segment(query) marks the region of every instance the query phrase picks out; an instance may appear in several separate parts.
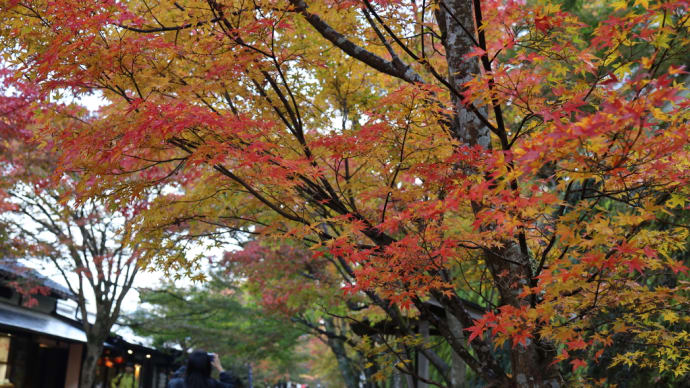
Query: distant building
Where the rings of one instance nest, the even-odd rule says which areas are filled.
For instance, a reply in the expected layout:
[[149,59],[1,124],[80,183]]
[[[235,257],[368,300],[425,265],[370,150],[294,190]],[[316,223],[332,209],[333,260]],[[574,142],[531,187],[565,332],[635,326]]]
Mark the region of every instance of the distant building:
[[[76,316],[74,308],[65,302],[76,298],[69,290],[29,269],[23,267],[0,264],[0,388],[78,388],[86,336]],[[97,387],[110,388],[112,380],[121,375],[129,365],[139,388],[164,388],[174,367],[173,356],[148,347],[128,342],[118,336],[111,336],[105,344],[104,352],[99,362]],[[41,289],[42,293],[25,296],[16,290],[18,285],[27,282]],[[31,303],[27,304],[27,298],[32,298]]]
[[134,374],[140,388],[165,388],[169,379],[176,368],[175,360],[182,352],[169,350],[163,352],[141,345],[125,341],[121,336],[111,336],[105,344],[105,348],[99,363],[99,376],[98,381],[105,387],[111,388],[110,383],[125,371],[126,366],[133,366]]

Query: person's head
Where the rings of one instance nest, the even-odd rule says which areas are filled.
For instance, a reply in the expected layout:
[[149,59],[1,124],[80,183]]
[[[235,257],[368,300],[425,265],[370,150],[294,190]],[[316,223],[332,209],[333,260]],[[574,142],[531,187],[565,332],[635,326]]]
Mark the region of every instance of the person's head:
[[208,380],[211,374],[211,361],[212,361],[207,352],[199,350],[190,353],[188,360],[185,373],[185,380],[188,388],[204,388],[208,386]]

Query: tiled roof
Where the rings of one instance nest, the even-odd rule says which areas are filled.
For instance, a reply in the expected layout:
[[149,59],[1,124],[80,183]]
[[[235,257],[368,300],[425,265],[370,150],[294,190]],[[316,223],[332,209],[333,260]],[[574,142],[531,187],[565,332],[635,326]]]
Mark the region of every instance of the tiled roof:
[[41,285],[47,287],[57,296],[66,299],[76,299],[76,296],[69,289],[62,285],[41,274],[37,271],[31,268],[25,266],[13,260],[11,262],[8,260],[0,260],[0,276],[4,275],[6,277],[20,277],[24,279],[35,281]]

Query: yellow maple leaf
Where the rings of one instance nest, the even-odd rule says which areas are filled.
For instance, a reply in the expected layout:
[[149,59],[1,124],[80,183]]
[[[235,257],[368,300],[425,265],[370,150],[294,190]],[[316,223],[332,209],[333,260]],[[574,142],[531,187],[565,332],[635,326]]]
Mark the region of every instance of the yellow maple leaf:
[[685,198],[681,196],[676,194],[672,194],[670,200],[666,201],[666,205],[670,208],[674,208],[678,206],[684,206],[685,202]]
[[614,8],[614,11],[617,11],[621,9],[627,9],[628,5],[627,6],[627,1],[623,0],[618,0],[620,1],[616,1],[611,4]]
[[675,323],[679,319],[677,314],[673,311],[667,310],[661,313],[664,320],[669,322],[671,323]]

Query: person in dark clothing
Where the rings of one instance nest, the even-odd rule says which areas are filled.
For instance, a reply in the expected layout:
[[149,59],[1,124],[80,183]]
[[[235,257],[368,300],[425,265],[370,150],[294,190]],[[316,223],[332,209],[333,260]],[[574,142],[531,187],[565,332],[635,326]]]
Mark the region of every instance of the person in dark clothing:
[[[216,354],[210,354],[203,351],[194,351],[189,357],[183,376],[177,377],[169,381],[168,388],[236,388],[238,387],[231,375],[223,370],[220,360],[220,357]],[[211,378],[211,373],[212,367],[216,369],[220,372],[219,381]]]
[[175,371],[173,373],[171,377],[172,379],[177,378],[184,377],[184,376],[186,369],[186,365],[183,365]]

